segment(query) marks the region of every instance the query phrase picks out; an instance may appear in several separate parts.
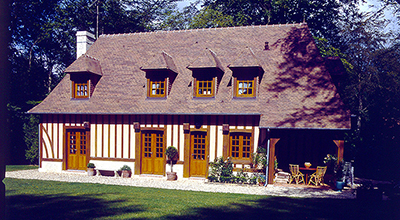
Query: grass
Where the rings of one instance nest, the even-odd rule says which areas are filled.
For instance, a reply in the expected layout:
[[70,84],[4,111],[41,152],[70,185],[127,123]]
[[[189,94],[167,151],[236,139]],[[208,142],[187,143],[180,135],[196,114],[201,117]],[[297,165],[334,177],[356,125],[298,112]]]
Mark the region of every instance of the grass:
[[372,202],[366,201],[330,199],[309,199],[232,194],[198,192],[122,186],[82,183],[73,183],[33,180],[26,180],[6,178],[4,182],[6,186],[6,200],[7,214],[10,220],[19,219],[144,219],[278,219],[400,219],[397,210],[399,206],[391,201]]
[[38,169],[38,166],[36,165],[7,165],[6,168],[6,172],[13,171],[22,170],[37,169]]

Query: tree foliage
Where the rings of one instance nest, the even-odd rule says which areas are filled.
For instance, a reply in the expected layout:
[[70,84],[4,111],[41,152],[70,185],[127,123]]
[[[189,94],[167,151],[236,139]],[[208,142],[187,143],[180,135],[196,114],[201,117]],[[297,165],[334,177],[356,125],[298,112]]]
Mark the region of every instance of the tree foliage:
[[[76,56],[76,31],[81,30],[96,31],[96,23],[97,7],[95,0],[50,0],[46,1],[36,0],[15,0],[10,4],[11,14],[11,23],[10,27],[12,39],[10,45],[11,54],[9,58],[12,70],[10,88],[10,97],[9,110],[10,116],[13,120],[11,131],[12,147],[12,163],[24,163],[24,151],[28,148],[27,155],[33,145],[29,140],[24,141],[24,131],[30,133],[35,129],[26,126],[38,127],[32,119],[24,113],[33,107],[32,102],[43,100],[51,91],[64,75],[63,70],[74,61]],[[99,8],[99,33],[110,34],[116,33],[144,31],[156,29],[159,21],[166,12],[173,9],[175,0],[155,0],[151,1],[137,0],[101,0],[97,1]]]
[[340,49],[344,58],[351,64],[347,72],[347,76],[344,89],[341,94],[351,111],[356,117],[356,127],[354,133],[349,135],[350,144],[356,146],[356,151],[353,155],[358,163],[361,171],[366,175],[385,178],[393,178],[392,174],[399,171],[400,163],[395,155],[399,155],[400,151],[400,98],[399,100],[400,92],[400,64],[398,48],[399,46],[394,33],[389,29],[387,29],[387,23],[381,10],[371,13],[360,13],[359,11],[349,10],[345,12],[347,16],[341,24],[340,41]]

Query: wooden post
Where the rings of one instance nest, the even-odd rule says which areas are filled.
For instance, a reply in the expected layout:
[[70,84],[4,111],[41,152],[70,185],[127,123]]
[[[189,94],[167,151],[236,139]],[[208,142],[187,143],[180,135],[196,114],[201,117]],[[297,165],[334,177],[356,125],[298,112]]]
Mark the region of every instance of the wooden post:
[[223,124],[223,158],[226,159],[229,157],[229,124]]
[[141,169],[141,137],[140,126],[139,122],[134,122],[135,136],[135,163],[134,174],[136,175],[140,175]]
[[269,159],[268,176],[268,184],[273,184],[274,179],[275,167],[275,147],[276,143],[281,139],[279,138],[272,138],[270,139],[269,150],[269,156],[268,161]]
[[333,140],[336,145],[338,148],[337,156],[338,160],[338,164],[343,158],[344,152],[344,140]]
[[184,137],[184,158],[183,173],[183,177],[185,178],[189,178],[190,174],[189,171],[190,173],[190,124],[188,123],[183,123]]

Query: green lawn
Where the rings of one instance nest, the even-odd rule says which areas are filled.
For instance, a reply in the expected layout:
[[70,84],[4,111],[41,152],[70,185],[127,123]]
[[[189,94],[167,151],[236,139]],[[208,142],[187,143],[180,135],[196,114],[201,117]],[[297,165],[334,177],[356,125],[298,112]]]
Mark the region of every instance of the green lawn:
[[36,165],[7,165],[6,168],[6,172],[13,171],[22,170],[37,169],[38,169],[38,166]]
[[166,219],[293,219],[399,219],[398,204],[386,201],[372,203],[353,200],[323,199],[309,199],[277,197],[231,194],[197,192],[134,187],[78,183],[70,183],[34,180],[23,180],[7,178],[4,180],[6,187],[6,197],[9,220],[33,219]]

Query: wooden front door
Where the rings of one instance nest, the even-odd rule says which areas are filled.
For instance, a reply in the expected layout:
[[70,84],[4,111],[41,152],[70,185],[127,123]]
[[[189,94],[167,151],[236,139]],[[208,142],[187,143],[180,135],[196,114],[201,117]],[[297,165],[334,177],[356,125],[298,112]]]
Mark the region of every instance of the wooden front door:
[[68,153],[67,169],[78,170],[86,170],[87,162],[87,154],[89,153],[88,148],[88,132],[82,129],[78,129],[76,130],[67,130],[67,155]]
[[141,169],[142,167],[141,173],[146,174],[164,175],[164,150],[165,152],[164,143],[164,133],[161,131],[155,131],[147,132],[147,131],[142,133],[142,164]]
[[191,143],[190,148],[191,146],[190,154],[191,152],[190,159],[190,176],[195,177],[206,177],[207,173],[208,165],[208,145],[207,132],[192,132],[191,135]]

